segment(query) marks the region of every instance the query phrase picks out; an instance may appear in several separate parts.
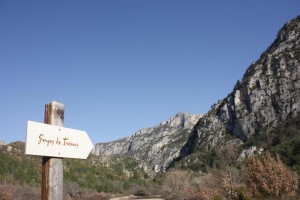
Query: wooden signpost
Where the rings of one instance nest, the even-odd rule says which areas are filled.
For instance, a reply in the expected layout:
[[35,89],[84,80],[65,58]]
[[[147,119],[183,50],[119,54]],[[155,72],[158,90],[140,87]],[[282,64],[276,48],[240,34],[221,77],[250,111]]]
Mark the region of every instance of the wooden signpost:
[[45,113],[44,124],[30,121],[27,124],[27,130],[25,154],[32,155],[38,155],[43,156],[42,177],[41,200],[63,200],[63,158],[71,158],[86,159],[93,147],[93,145],[85,131],[63,128],[64,122],[64,104],[55,101],[45,105]]

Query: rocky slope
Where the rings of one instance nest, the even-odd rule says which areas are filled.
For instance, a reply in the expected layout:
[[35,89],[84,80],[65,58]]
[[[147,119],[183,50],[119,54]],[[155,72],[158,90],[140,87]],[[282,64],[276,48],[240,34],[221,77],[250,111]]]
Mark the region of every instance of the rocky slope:
[[[284,26],[279,32],[276,39],[270,47],[262,54],[260,58],[249,67],[246,72],[241,81],[238,81],[232,93],[221,101],[198,121],[191,134],[186,144],[181,151],[181,158],[188,156],[185,161],[189,162],[193,163],[190,156],[205,152],[210,152],[215,146],[215,149],[221,149],[231,144],[239,146],[254,136],[261,135],[268,135],[271,131],[281,123],[288,121],[299,115],[300,109],[300,15],[298,17],[288,22]],[[198,155],[197,162],[204,157]]]
[[257,61],[250,65],[241,81],[238,81],[233,90],[227,97],[220,101],[206,114],[203,116],[180,113],[168,120],[155,127],[141,130],[131,136],[113,142],[96,145],[93,154],[109,157],[118,156],[131,155],[142,163],[141,165],[147,173],[164,171],[171,164],[174,159],[181,160],[180,167],[185,166],[193,168],[197,170],[208,163],[213,164],[215,158],[221,159],[225,162],[240,160],[246,157],[254,154],[264,152],[261,146],[249,145],[249,141],[254,138],[259,137],[270,137],[270,132],[279,126],[299,117],[300,107],[300,16],[299,16],[284,25],[284,26],[279,32],[274,42],[260,57]]
[[180,150],[183,146],[187,140],[189,134],[191,130],[201,116],[201,115],[190,114],[186,113],[179,113],[170,119],[154,127],[142,129],[136,132],[134,135],[108,143],[102,143],[96,144],[91,154],[108,157],[117,156],[131,155],[142,163],[141,166],[149,175],[153,174],[152,171],[156,173],[161,171],[165,171],[165,169],[170,163],[173,159],[178,157]]

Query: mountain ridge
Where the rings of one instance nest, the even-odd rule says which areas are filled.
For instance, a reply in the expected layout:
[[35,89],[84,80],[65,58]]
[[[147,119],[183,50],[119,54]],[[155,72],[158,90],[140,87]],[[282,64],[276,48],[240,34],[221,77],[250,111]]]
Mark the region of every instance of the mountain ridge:
[[181,112],[173,116],[168,120],[164,121],[153,127],[141,129],[136,132],[131,136],[122,138],[112,142],[96,144],[92,152],[93,155],[110,157],[113,156],[119,156],[130,155],[142,162],[141,163],[141,167],[152,177],[153,173],[163,172],[167,168],[169,163],[173,161],[173,159],[179,156],[179,151],[184,144],[188,136],[189,132],[202,115],[192,114]]

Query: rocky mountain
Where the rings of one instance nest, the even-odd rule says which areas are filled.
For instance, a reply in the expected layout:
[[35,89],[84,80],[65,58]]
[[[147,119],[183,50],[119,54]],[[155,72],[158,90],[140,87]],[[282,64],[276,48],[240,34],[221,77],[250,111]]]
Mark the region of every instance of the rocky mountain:
[[[185,161],[185,165],[193,165],[197,161],[199,165],[203,164],[204,155],[210,152],[214,149],[224,149],[231,145],[235,145],[235,148],[241,147],[243,143],[256,136],[264,136],[268,137],[272,130],[280,124],[291,120],[297,117],[300,111],[300,15],[294,19],[286,23],[279,32],[276,39],[273,43],[260,57],[257,61],[252,64],[247,70],[241,81],[238,81],[233,90],[230,94],[216,105],[198,121],[196,125],[192,131],[186,144],[181,151],[181,158]],[[251,146],[248,150],[251,151],[259,148]],[[243,153],[247,150],[243,148]]]
[[166,167],[176,158],[179,156],[180,150],[186,142],[190,132],[196,123],[202,115],[183,113],[179,113],[162,123],[154,127],[142,129],[138,131],[130,137],[126,137],[112,142],[96,144],[92,152],[95,155],[109,157],[131,155],[142,163],[140,167],[144,169],[144,171],[151,175],[155,172],[165,171]]
[[[266,138],[270,137],[272,131],[281,127],[285,127],[285,124],[299,118],[300,106],[300,15],[294,19],[286,23],[283,28],[279,31],[276,39],[271,45],[260,57],[257,61],[251,64],[241,80],[237,82],[232,91],[227,97],[215,104],[211,110],[203,116],[184,113],[180,113],[168,120],[155,127],[140,130],[133,135],[119,140],[107,143],[97,144],[93,150],[93,154],[107,157],[118,156],[131,155],[142,163],[140,166],[148,173],[165,171],[170,165],[175,166],[179,163],[172,160],[179,160],[180,167],[186,167],[198,170],[205,165],[213,165],[217,159],[227,162],[240,160],[252,155],[261,153],[265,150],[261,146],[248,142],[256,138]],[[284,139],[290,134],[285,133]],[[298,124],[297,120],[291,124]]]

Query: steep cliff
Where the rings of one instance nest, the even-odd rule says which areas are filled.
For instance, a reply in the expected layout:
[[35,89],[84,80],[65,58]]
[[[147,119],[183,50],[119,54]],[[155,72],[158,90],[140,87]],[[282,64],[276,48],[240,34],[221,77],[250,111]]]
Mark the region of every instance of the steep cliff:
[[[298,17],[288,22],[284,26],[279,32],[276,39],[273,43],[260,57],[257,61],[252,64],[247,70],[241,81],[238,81],[232,93],[221,101],[198,121],[191,134],[186,144],[181,151],[181,158],[188,156],[185,160],[191,162],[190,156],[201,153],[202,155],[206,152],[210,152],[214,148],[221,149],[231,144],[239,146],[254,136],[261,135],[268,135],[275,127],[284,122],[293,119],[299,115],[300,107],[300,15]],[[204,157],[198,156],[198,162]]]
[[179,156],[180,150],[183,146],[187,140],[189,134],[191,130],[201,116],[201,115],[190,114],[186,113],[179,113],[166,121],[161,123],[157,126],[150,128],[141,129],[131,136],[111,142],[107,143],[102,143],[96,144],[92,152],[95,155],[103,156],[107,157],[116,156],[132,155],[136,159],[141,161],[141,166],[149,175],[152,172],[156,172],[165,171],[165,169],[171,161],[175,158]]

